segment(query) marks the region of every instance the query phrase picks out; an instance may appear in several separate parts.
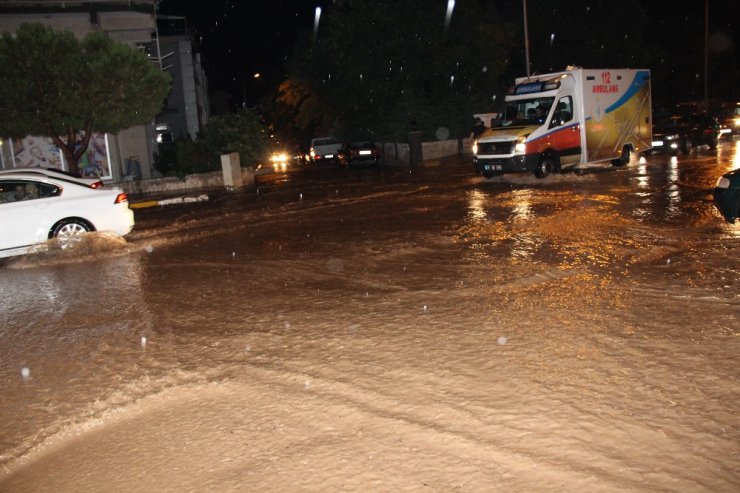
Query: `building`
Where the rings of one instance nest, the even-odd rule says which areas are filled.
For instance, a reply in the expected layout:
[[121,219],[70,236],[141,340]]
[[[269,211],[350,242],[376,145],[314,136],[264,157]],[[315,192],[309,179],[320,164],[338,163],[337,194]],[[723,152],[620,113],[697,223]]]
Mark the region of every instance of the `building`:
[[185,17],[165,16],[159,15],[157,19],[159,45],[162,67],[173,76],[173,86],[162,113],[156,117],[158,142],[186,137],[195,138],[203,125],[207,122],[210,115],[208,104],[208,90],[207,79],[203,70],[199,53],[194,53],[189,28]]
[[[169,136],[174,138],[190,134],[193,138],[208,118],[207,84],[198,53],[194,55],[184,18],[157,18],[157,0],[94,0],[78,1],[44,0],[0,0],[0,32],[13,32],[22,24],[28,22],[40,22],[55,29],[72,31],[78,39],[94,31],[103,31],[113,40],[135,46],[146,52],[154,64],[170,73],[173,79],[173,88],[162,113],[150,124],[129,128],[115,135],[105,134],[94,135],[92,141],[96,148],[95,166],[87,168],[91,174],[97,174],[112,182],[154,177],[153,159],[158,139]],[[23,142],[3,143],[0,155],[0,167],[5,168],[33,165],[48,165],[65,168],[61,155],[57,156],[51,140],[29,135]],[[164,25],[166,36],[160,38],[158,25]],[[170,129],[171,134],[166,134],[162,128]]]

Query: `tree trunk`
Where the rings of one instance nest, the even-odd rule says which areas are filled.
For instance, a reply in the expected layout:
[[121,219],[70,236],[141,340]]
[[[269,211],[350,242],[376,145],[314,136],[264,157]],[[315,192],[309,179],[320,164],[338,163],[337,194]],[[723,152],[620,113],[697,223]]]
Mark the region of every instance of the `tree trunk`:
[[91,123],[88,123],[87,127],[84,131],[82,138],[78,140],[79,130],[72,128],[67,129],[66,143],[61,137],[57,136],[51,127],[49,127],[50,133],[53,141],[62,152],[68,171],[75,174],[80,174],[79,165],[79,161],[86,152],[91,136]]
[[68,171],[75,174],[79,174],[79,170],[78,163],[74,150],[74,143],[71,148],[65,144],[61,148]]

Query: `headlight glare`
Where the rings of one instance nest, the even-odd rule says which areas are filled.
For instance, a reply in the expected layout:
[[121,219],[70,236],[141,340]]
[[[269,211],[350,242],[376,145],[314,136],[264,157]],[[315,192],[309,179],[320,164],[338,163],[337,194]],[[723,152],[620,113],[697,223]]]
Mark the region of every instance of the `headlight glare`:
[[526,137],[520,137],[515,145],[515,149],[514,149],[516,154],[524,154],[526,150]]

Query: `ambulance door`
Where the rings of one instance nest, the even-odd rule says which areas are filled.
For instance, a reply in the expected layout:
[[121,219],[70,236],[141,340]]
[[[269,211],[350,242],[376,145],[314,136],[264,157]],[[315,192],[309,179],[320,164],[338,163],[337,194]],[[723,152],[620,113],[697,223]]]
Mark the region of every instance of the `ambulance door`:
[[581,147],[580,126],[575,112],[574,99],[571,95],[558,97],[549,125],[549,139],[553,147],[557,150],[560,157],[561,166],[566,166],[579,163],[581,155]]

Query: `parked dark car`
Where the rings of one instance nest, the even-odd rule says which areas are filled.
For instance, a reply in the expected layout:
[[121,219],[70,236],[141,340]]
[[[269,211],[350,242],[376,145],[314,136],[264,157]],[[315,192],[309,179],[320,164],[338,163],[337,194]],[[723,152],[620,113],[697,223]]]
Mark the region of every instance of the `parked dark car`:
[[713,197],[718,208],[727,221],[731,222],[740,217],[740,168],[730,171],[719,178],[713,191]]
[[717,119],[709,116],[698,115],[671,116],[655,123],[653,130],[653,140],[651,152],[662,152],[674,155],[680,153],[688,154],[695,146],[706,145],[713,149],[717,147],[720,136],[720,126]]
[[349,167],[362,164],[370,164],[375,166],[379,164],[379,151],[376,145],[371,140],[358,140],[345,143],[339,152],[339,161],[340,165]]

